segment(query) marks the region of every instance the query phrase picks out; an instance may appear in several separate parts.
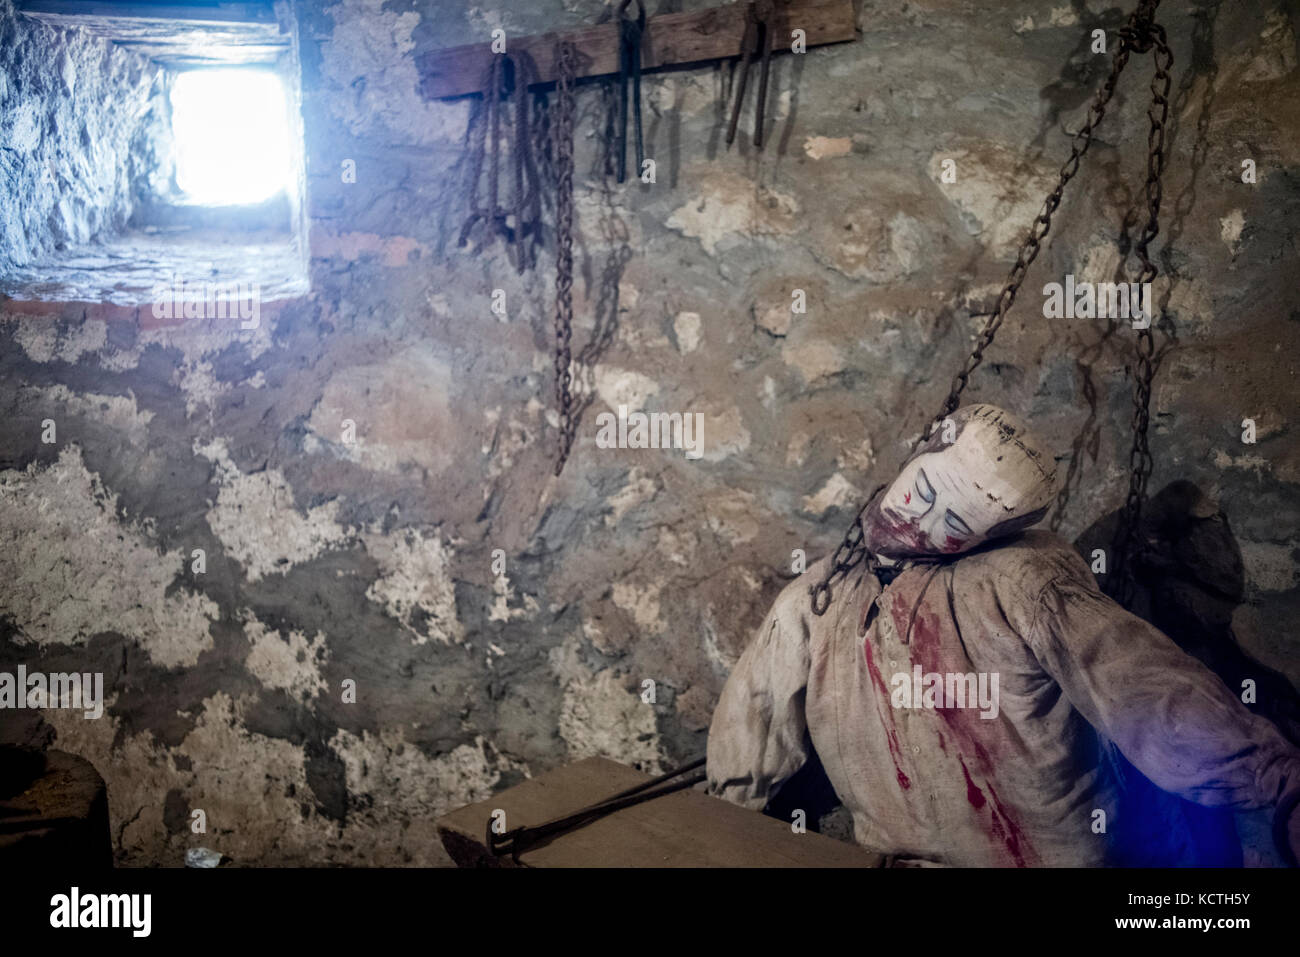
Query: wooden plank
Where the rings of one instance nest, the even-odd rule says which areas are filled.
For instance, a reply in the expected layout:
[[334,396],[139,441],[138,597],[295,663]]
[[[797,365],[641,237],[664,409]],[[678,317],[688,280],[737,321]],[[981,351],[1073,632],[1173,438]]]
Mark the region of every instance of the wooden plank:
[[[623,809],[520,854],[520,865],[535,867],[880,867],[882,858],[859,847],[814,833],[794,834],[789,824],[739,807],[695,790],[683,790]],[[509,856],[496,858],[485,848],[486,825],[495,809],[505,810],[507,828],[539,823],[565,815],[649,779],[646,774],[604,758],[590,758],[540,775],[483,801],[449,813],[436,822],[447,851],[460,866],[512,866]]]
[[[643,71],[739,56],[743,37],[746,2],[697,12],[674,13],[648,18],[641,51]],[[533,60],[537,77],[533,85],[553,82],[556,78],[554,55],[556,43],[563,38],[574,43],[579,55],[578,78],[619,72],[618,24],[613,22],[566,32],[555,32],[515,39],[507,37],[507,54],[525,54]],[[774,52],[789,52],[792,29],[804,29],[808,47],[855,40],[856,34],[853,0],[777,0],[775,26],[768,34]],[[415,57],[421,95],[429,100],[477,93],[493,53],[489,43],[478,43],[419,54]]]

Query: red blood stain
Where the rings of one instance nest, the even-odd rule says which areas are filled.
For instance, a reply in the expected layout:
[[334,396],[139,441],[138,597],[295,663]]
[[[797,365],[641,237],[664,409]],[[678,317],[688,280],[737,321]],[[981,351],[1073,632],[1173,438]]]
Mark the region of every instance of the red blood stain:
[[965,544],[964,540],[950,536],[946,536],[943,552],[948,553],[953,553],[959,550]]
[[[896,755],[895,762],[897,780],[901,788],[905,790],[910,789],[910,780],[898,765],[898,759]],[[899,750],[898,742],[895,734],[890,731],[891,749],[891,753],[897,754]]]
[[870,640],[869,638],[863,642],[864,652],[869,672],[873,681],[881,695],[888,696],[888,692],[887,687],[881,674],[875,664]]
[[963,759],[959,757],[959,760],[965,780],[967,789],[967,797],[968,801],[977,811],[982,809],[986,803],[986,799],[983,793],[974,783],[967,768]]
[[[943,661],[938,622],[923,602],[918,608],[915,595],[900,595],[894,601],[891,610],[898,634],[909,645],[913,663],[921,665],[924,673],[937,673],[942,675],[952,671],[966,671],[965,667],[951,667]],[[945,698],[940,694],[937,709],[949,724],[959,717],[951,713],[955,710],[945,707]],[[915,606],[917,611],[913,618],[912,611]]]
[[876,697],[876,707],[883,727],[887,722],[890,726],[885,728],[888,746],[896,771],[897,781],[902,789],[906,790],[910,788],[910,780],[901,768],[902,751],[893,722],[892,715],[887,719],[884,707],[889,700],[889,692],[882,676],[874,661],[869,635],[863,642],[864,653],[871,678],[879,693]]
[[[974,753],[992,804],[989,808],[991,833],[1006,849],[1016,866],[1025,867],[1028,859],[1036,856],[1013,816],[1000,801],[990,781],[998,764],[990,754],[990,748],[997,755],[1005,751],[1007,729],[1000,720],[989,721],[979,718],[978,708],[938,708],[938,712],[954,737],[967,787],[967,799],[977,813],[990,803],[977,785],[959,752]],[[944,637],[953,626],[950,616],[944,619],[945,628],[924,600],[916,607],[924,572],[906,579],[902,575],[896,582],[890,612],[900,637],[905,636],[911,620],[910,654],[914,663],[920,664],[925,673],[969,672],[974,670],[956,640],[945,642]],[[946,753],[946,744],[940,735],[941,745]]]
[[1023,833],[1001,803],[991,783],[985,781],[996,810],[994,820],[1000,815],[1006,826],[1006,832],[1004,839],[1007,847],[1018,867],[1026,867],[1025,855],[1022,851],[1022,843],[1028,848],[1028,842],[1024,840]]
[[897,557],[931,554],[939,551],[921,529],[914,523],[893,510],[873,507],[868,512],[864,519],[869,535],[869,539],[881,554]]
[[905,504],[910,504],[911,496],[910,492],[906,493],[904,498]]

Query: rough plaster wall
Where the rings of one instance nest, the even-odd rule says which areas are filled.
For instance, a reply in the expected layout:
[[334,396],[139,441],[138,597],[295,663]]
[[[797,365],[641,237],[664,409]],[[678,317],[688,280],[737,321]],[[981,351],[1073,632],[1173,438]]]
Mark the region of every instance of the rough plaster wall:
[[[50,670],[103,670],[109,701],[104,719],[6,720],[5,737],[49,740],[92,759],[107,778],[120,861],[171,864],[200,842],[245,862],[445,863],[431,826],[434,815],[572,758],[598,752],[654,770],[699,753],[720,685],[788,573],[792,549],[831,550],[864,493],[888,478],[946,388],[1004,275],[1018,232],[1033,216],[1107,59],[1088,55],[1088,31],[1122,24],[1119,10],[1097,3],[864,2],[859,42],[775,59],[768,152],[722,148],[724,72],[709,67],[645,78],[647,154],[659,159],[658,184],[605,189],[595,175],[603,101],[594,86],[579,95],[576,345],[607,329],[612,340],[583,379],[595,397],[563,477],[551,476],[551,263],[520,279],[498,247],[458,249],[460,160],[469,105],[422,103],[414,92],[413,52],[485,38],[495,25],[520,34],[593,21],[605,7],[597,0],[471,7],[348,0],[299,6],[313,257],[312,296],[264,313],[259,330],[202,322],[162,328],[68,307],[60,319],[8,313],[1,328],[0,530],[5,558],[0,658]],[[1296,443],[1294,262],[1300,197],[1298,13],[1287,5],[1165,4],[1178,70],[1161,289],[1178,334],[1161,361],[1154,400],[1155,487],[1186,477],[1221,500],[1244,553],[1250,590],[1234,621],[1246,649],[1295,679],[1300,587],[1300,443]],[[1120,225],[1140,195],[1146,66],[1135,62],[1023,294],[967,394],[1026,414],[1079,470],[1059,528],[1069,538],[1121,502],[1126,483],[1130,336],[1099,321],[1043,319],[1038,288],[1067,274],[1110,279]],[[595,413],[617,405],[705,414],[705,455],[596,448]],[[189,809],[206,810],[209,834],[188,832]],[[1259,444],[1242,445],[1240,421],[1259,422]],[[791,289],[807,290],[808,313],[790,314]],[[1245,157],[1259,164],[1258,185],[1239,182]],[[506,290],[507,317],[489,311],[492,289]],[[939,180],[945,157],[958,160],[958,183]],[[58,422],[57,443],[39,442],[44,418]],[[653,706],[638,696],[645,679],[657,682]],[[194,548],[206,550],[206,572],[191,571]]]
[[0,272],[35,261],[57,248],[85,242],[124,227],[132,208],[133,176],[141,173],[130,151],[155,100],[155,79],[160,69],[145,58],[82,31],[59,29],[16,15],[12,0],[0,0],[0,182]]

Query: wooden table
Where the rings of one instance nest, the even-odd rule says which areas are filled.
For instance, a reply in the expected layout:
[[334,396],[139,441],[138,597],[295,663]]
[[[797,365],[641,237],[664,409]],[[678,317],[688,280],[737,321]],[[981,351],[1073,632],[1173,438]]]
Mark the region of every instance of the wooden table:
[[[748,810],[689,788],[629,807],[521,852],[519,865],[531,867],[881,867],[882,857],[858,847],[811,832],[795,834],[788,823]],[[513,866],[510,856],[495,857],[486,847],[486,828],[494,810],[504,810],[506,829],[539,824],[575,811],[649,779],[649,774],[598,756],[547,772],[485,800],[449,813],[436,821],[439,834],[448,853],[460,867]]]

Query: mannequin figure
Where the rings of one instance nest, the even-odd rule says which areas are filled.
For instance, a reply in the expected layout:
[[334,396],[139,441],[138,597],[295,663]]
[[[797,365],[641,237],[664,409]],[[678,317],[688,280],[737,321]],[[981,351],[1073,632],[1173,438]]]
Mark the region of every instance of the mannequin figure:
[[[823,580],[831,559],[823,558],[783,590],[733,671],[716,706],[709,735],[707,769],[711,793],[760,810],[816,749],[835,792],[853,817],[856,841],[902,862],[964,866],[1091,866],[1123,864],[1134,857],[1116,836],[1127,833],[1117,750],[1161,789],[1208,807],[1243,809],[1294,806],[1289,797],[1300,787],[1300,754],[1270,722],[1250,713],[1220,679],[1166,636],[1103,595],[1088,567],[1067,543],[1049,532],[1028,529],[1043,517],[1056,489],[1055,458],[1018,418],[990,405],[970,405],[953,414],[951,423],[915,452],[863,513],[864,543],[879,562],[860,564],[835,586],[830,607],[821,617],[811,611],[810,584]],[[1300,840],[1300,813],[1284,824],[1293,851]]]

